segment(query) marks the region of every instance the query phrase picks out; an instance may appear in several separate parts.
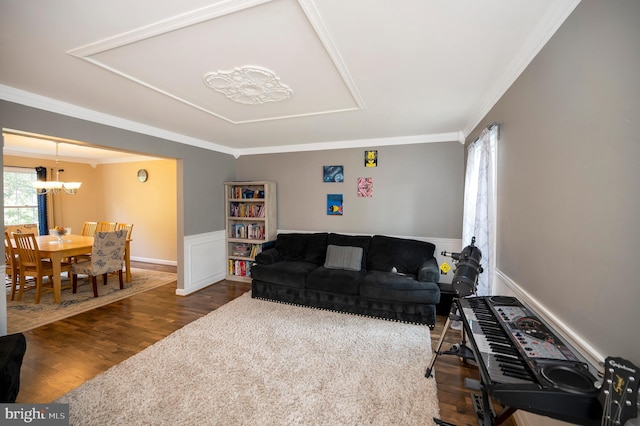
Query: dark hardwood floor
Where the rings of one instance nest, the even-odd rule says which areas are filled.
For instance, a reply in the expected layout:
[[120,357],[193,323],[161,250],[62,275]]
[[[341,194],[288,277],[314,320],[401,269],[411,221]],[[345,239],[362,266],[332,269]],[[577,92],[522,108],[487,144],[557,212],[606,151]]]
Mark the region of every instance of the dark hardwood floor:
[[[228,281],[223,281],[185,297],[175,295],[176,284],[172,283],[90,311],[25,332],[27,343],[27,351],[22,365],[20,391],[16,403],[48,403],[165,337],[169,334],[250,290],[250,284]],[[437,382],[441,420],[458,425],[476,425],[477,421],[470,396],[470,391],[464,388],[464,377],[478,378],[476,367],[461,363],[456,356],[439,356],[434,369]],[[437,326],[431,334],[432,344],[436,344],[443,329],[445,318],[439,316]],[[131,266],[149,269],[175,271],[175,267],[170,267],[134,262]],[[459,341],[459,332],[449,331],[442,349],[448,349],[450,345]]]

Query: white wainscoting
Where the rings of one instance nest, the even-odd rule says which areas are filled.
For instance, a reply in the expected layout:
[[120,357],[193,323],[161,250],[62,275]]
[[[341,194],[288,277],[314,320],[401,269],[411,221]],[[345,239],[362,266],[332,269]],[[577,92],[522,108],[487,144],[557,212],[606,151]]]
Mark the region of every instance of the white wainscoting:
[[[177,289],[176,294],[181,295],[187,295],[226,278],[226,265],[225,230],[185,237],[184,246],[184,260],[185,264],[184,289]],[[435,255],[439,265],[445,260],[453,267],[452,259],[441,255],[441,251],[454,252],[461,252],[461,239],[438,238],[409,236],[394,236],[401,238],[407,238],[430,242],[436,245]],[[454,273],[450,271],[447,275],[441,275],[441,282],[451,282]],[[278,233],[315,232],[311,231],[279,230]]]
[[445,260],[452,269],[446,274],[441,273],[440,280],[441,283],[451,283],[454,273],[455,266],[452,258],[443,256],[441,253],[444,251],[451,253],[453,252],[458,253],[462,250],[462,239],[431,238],[414,237],[405,237],[429,242],[436,245],[436,249],[434,254],[438,262],[438,265],[442,265]]
[[226,265],[225,230],[185,237],[184,246],[184,289],[176,289],[176,294],[184,296],[199,290],[224,279],[226,275]]

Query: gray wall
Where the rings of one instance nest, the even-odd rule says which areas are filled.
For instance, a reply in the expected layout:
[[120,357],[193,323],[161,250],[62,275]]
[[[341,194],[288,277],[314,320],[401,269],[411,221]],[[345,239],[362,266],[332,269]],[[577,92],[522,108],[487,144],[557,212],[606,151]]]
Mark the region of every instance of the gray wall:
[[[178,217],[184,216],[184,236],[195,235],[224,229],[224,199],[223,182],[234,178],[235,169],[233,156],[220,153],[116,128],[103,125],[0,100],[0,127],[74,140],[105,147],[125,150],[155,156],[180,159],[178,163]],[[162,212],[149,212],[157,215]],[[134,206],[139,209],[145,206]],[[179,234],[182,229],[178,226]]]
[[[461,238],[464,146],[454,141],[442,143],[373,147],[365,149],[378,149],[378,166],[374,168],[364,168],[364,148],[338,149],[321,151],[241,156],[237,162],[237,178],[244,180],[271,180],[277,182],[278,200],[278,229],[287,230],[318,231],[446,238]],[[326,214],[326,196],[331,193],[344,194],[344,216],[330,216]],[[323,165],[344,165],[345,182],[340,183],[324,183],[322,179]],[[373,177],[373,198],[357,197],[357,181],[359,177]]]
[[481,128],[495,121],[502,123],[498,165],[498,230],[497,267],[565,322],[602,354],[623,356],[640,366],[640,348],[637,329],[637,312],[640,301],[640,280],[638,254],[640,238],[640,3],[636,0],[608,2],[584,0],[520,77],[490,112],[468,140],[475,140]]

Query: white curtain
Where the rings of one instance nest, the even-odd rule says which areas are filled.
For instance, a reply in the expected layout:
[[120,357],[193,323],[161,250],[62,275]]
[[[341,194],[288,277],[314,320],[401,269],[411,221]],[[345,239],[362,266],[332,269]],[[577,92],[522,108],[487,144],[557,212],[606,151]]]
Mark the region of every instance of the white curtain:
[[477,140],[469,146],[465,182],[462,242],[464,248],[471,243],[472,237],[475,237],[475,245],[482,251],[482,260],[481,265],[483,269],[478,278],[477,295],[492,295],[493,279],[495,264],[495,223],[496,219],[495,194],[496,183],[495,178],[498,133],[499,129],[498,125],[493,125],[489,129],[485,129]]

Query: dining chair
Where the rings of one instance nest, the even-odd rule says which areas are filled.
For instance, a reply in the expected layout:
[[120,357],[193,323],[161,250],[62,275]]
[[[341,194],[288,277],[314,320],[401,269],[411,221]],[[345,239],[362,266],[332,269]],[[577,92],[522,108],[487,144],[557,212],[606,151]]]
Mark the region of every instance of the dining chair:
[[[26,276],[34,277],[36,280],[35,290],[36,289],[35,303],[39,304],[42,291],[44,288],[44,276],[49,277],[48,283],[51,285],[52,290],[53,265],[51,261],[47,259],[42,259],[40,253],[36,238],[33,233],[14,233],[13,237],[16,247],[18,256],[20,285],[18,296],[18,300],[22,300],[22,295],[26,285]],[[62,261],[61,268],[62,272],[71,273],[71,264]]]
[[[82,226],[81,233],[82,236],[88,236],[93,237],[96,231],[99,222],[88,221],[84,221]],[[73,262],[76,263],[80,261],[90,260],[91,253],[87,253],[85,254],[80,254],[73,257]]]
[[115,231],[117,223],[115,222],[104,222],[100,221],[97,225],[95,232],[104,232]]
[[123,229],[127,231],[127,239],[131,239],[132,230],[133,228],[133,224],[121,223],[117,223],[116,226],[116,230],[120,230]]
[[98,222],[93,222],[85,221],[83,224],[81,232],[82,237],[83,236],[92,236],[95,234],[97,226],[98,226]]
[[5,254],[6,276],[10,277],[11,281],[10,296],[10,300],[14,300],[17,287],[18,283],[18,264],[9,233],[5,231]]
[[121,223],[117,223],[116,228],[118,230],[122,229],[127,231],[127,243],[125,247],[125,266],[127,282],[129,282],[131,278],[130,255],[129,250],[130,252],[130,243],[132,234],[133,224]]
[[94,297],[98,297],[97,276],[102,275],[104,284],[106,285],[109,272],[118,272],[120,289],[124,289],[123,272],[124,256],[127,234],[126,230],[117,230],[119,231],[101,232],[96,232],[94,236],[91,259],[87,261],[72,264],[72,292],[76,294],[77,288],[77,274],[85,274],[91,277],[93,289]]
[[21,224],[17,225],[5,225],[4,229],[10,236],[14,233],[34,233],[37,237],[39,234],[39,229],[37,224]]

